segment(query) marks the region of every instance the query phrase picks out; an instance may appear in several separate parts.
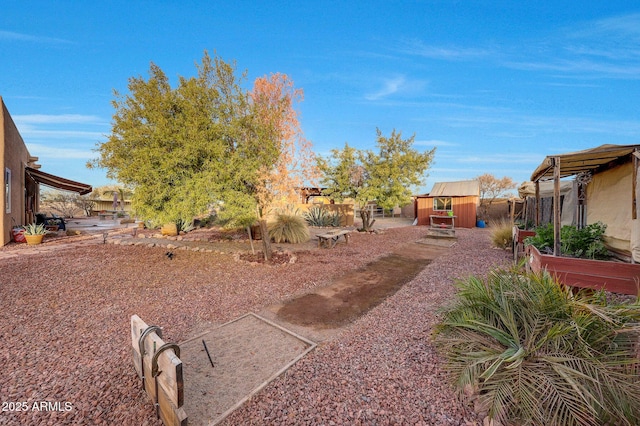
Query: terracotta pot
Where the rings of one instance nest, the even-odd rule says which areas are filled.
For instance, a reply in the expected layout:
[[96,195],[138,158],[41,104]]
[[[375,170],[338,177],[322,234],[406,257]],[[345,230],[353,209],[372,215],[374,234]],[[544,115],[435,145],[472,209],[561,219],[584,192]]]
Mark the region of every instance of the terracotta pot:
[[161,234],[164,235],[171,236],[175,236],[178,234],[177,225],[174,223],[170,223],[163,225],[161,228]]
[[38,235],[24,235],[28,245],[36,245],[41,244],[44,237],[43,233]]

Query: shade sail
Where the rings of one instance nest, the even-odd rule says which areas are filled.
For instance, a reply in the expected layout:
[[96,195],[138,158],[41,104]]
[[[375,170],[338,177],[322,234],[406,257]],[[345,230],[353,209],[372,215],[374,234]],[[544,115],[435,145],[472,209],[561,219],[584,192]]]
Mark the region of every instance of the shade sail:
[[89,194],[92,190],[92,186],[63,178],[43,172],[34,168],[26,167],[24,172],[33,179],[37,183],[53,187],[59,189],[78,193],[81,195]]
[[538,166],[531,176],[531,181],[535,181],[553,179],[554,173],[553,158],[559,158],[560,168],[560,178],[571,176],[583,172],[593,171],[605,166],[613,161],[630,154],[636,150],[640,150],[640,145],[603,145],[598,147],[578,152],[547,156],[540,166]]

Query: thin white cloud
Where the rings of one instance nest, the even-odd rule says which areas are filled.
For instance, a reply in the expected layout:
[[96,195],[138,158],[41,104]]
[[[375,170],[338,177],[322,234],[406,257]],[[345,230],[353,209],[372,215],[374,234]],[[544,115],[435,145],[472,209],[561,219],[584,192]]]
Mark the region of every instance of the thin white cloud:
[[498,153],[489,153],[485,155],[470,155],[457,157],[455,161],[459,163],[482,164],[512,164],[516,163],[523,164],[538,164],[541,160],[541,156],[538,154],[524,153],[514,153],[510,154]]
[[640,41],[640,13],[632,13],[630,14],[615,16],[601,19],[587,23],[570,31],[569,36],[579,39],[594,39],[598,40],[607,39],[612,39],[637,47],[637,42]]
[[[523,52],[522,59],[515,54],[509,59],[504,61],[503,65],[509,68],[531,71],[549,71],[562,73],[556,77],[568,78],[567,74],[572,77],[587,78],[607,78],[640,79],[640,14],[637,13],[585,22],[568,28],[562,28],[555,34],[550,35],[547,40],[531,43],[532,47]],[[538,52],[544,52],[544,57],[538,56]]]
[[71,44],[72,42],[68,40],[57,38],[27,34],[20,33],[9,31],[0,30],[0,41],[10,41],[33,42],[37,43],[60,44]]
[[375,101],[383,99],[396,94],[409,94],[414,95],[422,92],[426,84],[426,82],[422,80],[410,79],[403,75],[399,75],[391,78],[384,79],[382,83],[382,87],[374,92],[365,95],[365,99],[371,101]]
[[418,146],[439,147],[446,146],[448,147],[459,146],[460,144],[453,142],[438,140],[432,139],[434,140],[420,140],[414,141],[414,144]]
[[522,138],[529,138],[541,134],[565,133],[582,134],[603,134],[609,137],[616,136],[637,136],[640,132],[640,121],[608,119],[592,117],[574,117],[531,115],[505,114],[500,116],[480,115],[472,115],[444,116],[440,118],[441,122],[455,128],[464,128],[489,129],[498,128],[490,134],[494,136],[513,133],[504,129],[517,129],[516,136]]
[[95,157],[96,155],[93,151],[80,149],[68,148],[56,148],[40,144],[26,143],[28,149],[30,154],[39,157],[40,162],[44,159],[82,159],[87,160]]
[[31,114],[27,115],[16,115],[12,117],[17,124],[66,124],[91,123],[102,124],[103,120],[96,116],[89,115],[71,114],[52,115],[40,114]]
[[398,92],[405,82],[405,76],[399,76],[392,79],[388,79],[384,81],[383,87],[377,91],[377,92],[365,95],[366,100],[377,100],[388,96],[394,94]]
[[475,59],[487,56],[491,54],[490,50],[475,48],[467,48],[455,46],[446,46],[448,47],[428,45],[418,39],[402,40],[396,49],[402,53],[414,56],[419,56],[433,59],[448,60],[464,60]]
[[104,133],[100,132],[79,130],[65,130],[37,129],[27,125],[25,126],[18,126],[21,135],[26,139],[90,139],[93,141],[100,139],[104,139],[105,137]]
[[99,117],[91,115],[71,114],[50,115],[46,114],[29,114],[12,116],[22,136],[27,140],[68,139],[87,139],[94,141],[100,139],[104,139],[105,132],[90,130],[86,128],[106,128],[107,123]]

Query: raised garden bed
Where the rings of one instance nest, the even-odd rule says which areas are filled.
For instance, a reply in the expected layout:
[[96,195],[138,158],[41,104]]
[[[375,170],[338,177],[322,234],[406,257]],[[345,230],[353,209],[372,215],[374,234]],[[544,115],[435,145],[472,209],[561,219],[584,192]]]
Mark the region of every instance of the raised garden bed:
[[640,284],[640,264],[633,264],[615,261],[608,261],[585,259],[541,254],[536,247],[529,245],[525,247],[525,252],[528,258],[528,267],[535,272],[545,269],[556,277],[559,282],[567,286],[600,290],[603,289],[610,292],[637,296]]
[[524,253],[524,238],[535,236],[536,232],[532,230],[525,230],[521,229],[514,225],[512,235],[513,245],[512,249],[513,251],[514,261],[517,261],[520,255]]

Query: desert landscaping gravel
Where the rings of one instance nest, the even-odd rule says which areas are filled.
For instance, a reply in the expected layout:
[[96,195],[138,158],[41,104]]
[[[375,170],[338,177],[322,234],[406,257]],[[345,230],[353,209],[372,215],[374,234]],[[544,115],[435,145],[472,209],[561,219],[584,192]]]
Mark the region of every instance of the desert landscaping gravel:
[[[0,383],[0,424],[17,425],[158,425],[153,408],[143,391],[131,364],[129,318],[135,313],[150,324],[162,325],[164,341],[178,342],[251,311],[256,312],[321,285],[426,235],[425,227],[392,228],[380,234],[354,234],[348,245],[340,244],[333,249],[306,249],[296,251],[296,263],[272,266],[234,260],[234,253],[177,251],[172,260],[165,256],[166,248],[90,243],[37,254],[0,259],[0,365],[4,366]],[[508,252],[491,248],[487,229],[457,230],[458,242],[444,255],[437,258],[401,290],[323,343],[225,420],[226,425],[256,424],[469,425],[482,424],[482,419],[464,402],[457,399],[443,375],[441,363],[429,339],[440,307],[455,294],[454,279],[484,273],[497,265],[508,263]]]

